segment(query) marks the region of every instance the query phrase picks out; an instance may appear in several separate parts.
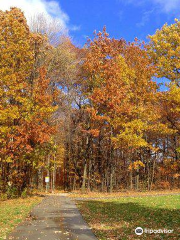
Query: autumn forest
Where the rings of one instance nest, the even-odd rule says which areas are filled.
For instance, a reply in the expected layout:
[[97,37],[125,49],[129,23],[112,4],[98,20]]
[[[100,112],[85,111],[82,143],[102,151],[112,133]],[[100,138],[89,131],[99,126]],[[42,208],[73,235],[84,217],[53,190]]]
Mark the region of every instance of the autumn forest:
[[8,198],[21,195],[34,189],[45,189],[45,177],[50,177],[49,191],[56,189],[107,192],[129,190],[148,190],[180,188],[180,71],[180,21],[176,19],[173,25],[165,25],[152,36],[147,36],[147,41],[143,42],[136,38],[133,42],[128,42],[124,39],[115,39],[110,37],[105,27],[99,32],[94,32],[94,39],[88,39],[84,47],[76,46],[69,36],[61,34],[56,23],[52,25],[45,21],[42,14],[33,18],[29,26],[22,11],[16,7],[8,11],[0,11],[0,193],[6,194]]

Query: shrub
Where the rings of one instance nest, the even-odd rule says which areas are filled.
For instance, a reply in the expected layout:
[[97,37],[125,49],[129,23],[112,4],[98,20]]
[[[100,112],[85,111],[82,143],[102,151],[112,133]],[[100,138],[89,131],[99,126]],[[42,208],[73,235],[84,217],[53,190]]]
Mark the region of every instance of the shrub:
[[16,187],[12,186],[8,186],[6,193],[9,200],[9,198],[17,198],[18,196],[18,191]]
[[28,191],[26,187],[21,194],[22,199],[23,198],[27,198],[28,196]]
[[0,201],[5,201],[9,198],[8,197],[7,193],[1,193],[0,196]]

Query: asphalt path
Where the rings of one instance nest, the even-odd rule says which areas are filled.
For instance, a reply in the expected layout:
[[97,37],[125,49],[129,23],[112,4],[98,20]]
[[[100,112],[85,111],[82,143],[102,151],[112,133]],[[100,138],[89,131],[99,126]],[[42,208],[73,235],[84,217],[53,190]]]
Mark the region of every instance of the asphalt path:
[[46,240],[97,240],[97,239],[87,224],[82,217],[73,200],[71,200],[65,193],[60,195],[51,195],[44,198],[42,202],[33,209],[31,213],[29,218],[27,219],[14,230],[7,238],[8,240],[12,239],[17,240],[41,240],[39,239]]

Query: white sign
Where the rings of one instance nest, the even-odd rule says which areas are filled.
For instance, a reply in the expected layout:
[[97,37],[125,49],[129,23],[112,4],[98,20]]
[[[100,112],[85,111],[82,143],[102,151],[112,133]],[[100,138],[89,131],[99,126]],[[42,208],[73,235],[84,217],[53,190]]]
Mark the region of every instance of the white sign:
[[49,183],[49,177],[45,177],[45,182],[48,183]]

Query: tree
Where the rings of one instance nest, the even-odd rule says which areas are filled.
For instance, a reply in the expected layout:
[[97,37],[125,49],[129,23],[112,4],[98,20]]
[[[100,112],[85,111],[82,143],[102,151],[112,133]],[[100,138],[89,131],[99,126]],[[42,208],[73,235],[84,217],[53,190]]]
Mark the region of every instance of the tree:
[[[89,45],[84,66],[84,67],[87,72],[87,96],[89,99],[89,104],[91,115],[91,128],[96,125],[96,131],[100,132],[106,128],[106,133],[104,137],[108,140],[108,159],[107,159],[110,189],[111,190],[115,175],[115,157],[116,151],[121,152],[126,152],[126,155],[120,157],[119,161],[123,161],[124,156],[126,159],[126,165],[131,164],[132,161],[140,160],[141,156],[140,151],[143,148],[149,148],[151,145],[147,138],[147,133],[159,116],[154,115],[154,104],[156,97],[157,86],[152,80],[154,73],[154,67],[145,50],[143,45],[136,40],[133,44],[129,44],[122,40],[117,40],[108,38],[108,35],[104,29],[103,33],[98,33],[94,40]],[[94,120],[97,124],[93,124]],[[92,132],[92,129],[88,130]]]
[[[31,39],[29,30],[25,19],[22,12],[15,8],[12,8],[10,11],[0,12],[0,58],[0,110],[1,140],[1,167],[2,179],[4,180],[4,184],[8,182],[9,175],[11,175],[10,169],[10,164],[13,165],[13,159],[16,158],[17,159],[17,153],[14,149],[14,144],[18,129],[19,122],[21,121],[22,117],[26,117],[26,109],[28,104],[29,104],[26,92],[28,87],[27,81],[25,81],[30,75],[33,64],[33,52],[31,48]],[[18,160],[14,161],[15,166]]]
[[176,18],[174,23],[169,26],[166,24],[152,36],[149,36],[150,42],[148,48],[149,54],[156,65],[157,71],[157,77],[161,78],[163,77],[169,80],[169,83],[167,84],[168,90],[160,95],[161,107],[161,111],[162,121],[167,125],[169,129],[171,129],[169,138],[171,139],[168,147],[169,149],[169,159],[174,159],[176,162],[179,161],[179,141],[180,127],[179,123],[180,117],[180,113],[179,109],[180,105],[180,52],[179,54],[180,46],[180,22]]
[[48,122],[52,114],[57,109],[53,104],[57,95],[57,91],[51,92],[49,87],[51,82],[46,77],[46,69],[37,64],[37,60],[39,52],[37,49],[38,44],[40,44],[42,37],[37,35],[31,34],[30,32],[23,14],[18,8],[13,8],[9,11],[3,12],[0,13],[1,24],[0,25],[0,46],[1,50],[0,57],[0,126],[1,136],[0,140],[1,150],[0,154],[1,164],[1,178],[4,190],[8,187],[7,183],[10,182],[12,187],[16,188],[19,195],[23,189],[29,185],[34,168],[37,165],[34,156],[37,151],[41,152],[44,145],[50,142],[52,134],[54,133],[54,127]]
[[180,78],[179,79],[180,69],[180,60],[179,56],[180,44],[180,21],[176,20],[175,18],[175,23],[169,26],[166,23],[162,28],[162,29],[156,31],[156,32],[153,36],[149,36],[150,41],[148,49],[151,56],[153,60],[157,67],[157,73],[158,77],[164,77],[168,79],[174,83],[179,87],[180,82],[179,84]]

